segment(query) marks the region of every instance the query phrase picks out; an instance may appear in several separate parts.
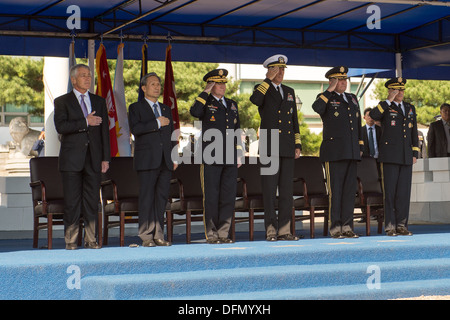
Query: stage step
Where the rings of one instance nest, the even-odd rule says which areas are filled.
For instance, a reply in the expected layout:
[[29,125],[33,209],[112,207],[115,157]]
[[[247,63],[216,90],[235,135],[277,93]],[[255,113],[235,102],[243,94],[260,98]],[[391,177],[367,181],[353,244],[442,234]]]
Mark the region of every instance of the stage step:
[[[148,274],[135,274],[92,276],[83,278],[81,283],[82,289],[82,299],[187,299],[191,298],[200,299],[210,299],[215,296],[226,299],[227,295],[230,299],[254,299],[258,296],[262,299],[316,299],[320,298],[331,299],[355,298],[360,295],[371,299],[405,297],[411,290],[415,282],[420,281],[415,285],[419,285],[425,280],[446,279],[441,286],[450,293],[450,257],[439,259],[424,259],[393,261],[377,261],[358,263],[305,265],[292,265],[206,270],[187,272]],[[346,288],[352,290],[345,294]],[[377,282],[382,289],[377,289]],[[403,290],[410,286],[410,290]],[[254,293],[259,291],[260,295]]]
[[[385,299],[433,294],[450,294],[450,233],[438,233],[416,234],[411,237],[390,237],[384,236],[362,237],[358,239],[337,239],[323,238],[271,243],[266,241],[243,241],[232,244],[211,245],[205,244],[176,244],[170,247],[143,248],[107,247],[97,250],[82,249],[71,251],[62,249],[46,250],[13,250],[0,252],[0,299],[41,299],[45,300],[64,299],[236,299]],[[380,290],[376,288],[377,280],[379,278]]]
[[255,291],[221,294],[194,296],[183,296],[169,299],[188,300],[290,300],[381,300],[398,299],[425,296],[450,295],[450,278],[445,279],[423,280],[392,282],[382,283],[379,289],[368,289],[366,284],[349,285],[341,286],[334,286],[312,287],[308,288]]

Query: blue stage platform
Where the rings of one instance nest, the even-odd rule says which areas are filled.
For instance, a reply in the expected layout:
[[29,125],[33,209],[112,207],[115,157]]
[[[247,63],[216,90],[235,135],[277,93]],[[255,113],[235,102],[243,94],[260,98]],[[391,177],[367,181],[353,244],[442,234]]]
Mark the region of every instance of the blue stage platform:
[[[413,236],[388,237],[384,235],[377,235],[374,228],[370,237],[363,236],[357,239],[333,239],[321,236],[319,227],[316,239],[305,239],[294,241],[265,242],[263,233],[256,233],[256,241],[246,241],[248,233],[237,232],[237,242],[233,244],[209,245],[205,243],[184,244],[184,235],[178,235],[171,247],[143,248],[118,247],[113,237],[110,245],[99,250],[80,249],[73,251],[64,250],[63,239],[55,239],[55,250],[31,249],[31,240],[0,240],[0,299],[132,299],[259,300],[308,299],[389,299],[427,295],[450,295],[450,225],[414,225],[409,228],[414,232]],[[127,237],[127,244],[140,243],[136,237]],[[360,224],[356,230],[363,234],[363,228]],[[305,230],[299,234],[308,234]]]

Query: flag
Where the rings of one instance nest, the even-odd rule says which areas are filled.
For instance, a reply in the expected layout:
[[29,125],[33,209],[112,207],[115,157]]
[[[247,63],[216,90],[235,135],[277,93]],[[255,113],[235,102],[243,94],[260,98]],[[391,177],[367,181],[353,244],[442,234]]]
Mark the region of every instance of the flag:
[[148,46],[148,45],[144,43],[141,50],[142,54],[142,59],[141,70],[138,87],[138,100],[140,100],[144,98],[144,93],[141,88],[140,81],[144,75],[148,73],[148,62],[147,58],[148,50],[147,52]]
[[70,77],[70,70],[75,64],[76,66],[76,59],[74,50],[74,46],[75,42],[73,41],[71,41],[69,48],[69,76],[67,92],[69,92],[73,90],[73,88]]
[[110,146],[111,156],[114,157],[119,156],[117,138],[116,131],[117,133],[118,123],[115,101],[114,96],[112,89],[110,75],[108,67],[105,48],[103,44],[101,44],[96,54],[96,60],[97,84],[96,94],[106,99],[106,103],[108,111],[109,127],[110,142]]
[[171,45],[169,44],[166,49],[165,73],[164,89],[163,98],[163,103],[171,107],[173,121],[175,130],[180,128],[179,117],[177,103],[176,92],[175,87],[175,83],[172,66],[171,55]]
[[124,63],[124,57],[123,53],[124,43],[120,43],[118,47],[118,52],[116,64],[114,83],[114,89],[113,89],[116,106],[117,119],[118,125],[116,125],[117,132],[116,132],[118,148],[118,152],[120,156],[131,156],[130,134],[127,114],[125,94],[124,81],[123,75]]

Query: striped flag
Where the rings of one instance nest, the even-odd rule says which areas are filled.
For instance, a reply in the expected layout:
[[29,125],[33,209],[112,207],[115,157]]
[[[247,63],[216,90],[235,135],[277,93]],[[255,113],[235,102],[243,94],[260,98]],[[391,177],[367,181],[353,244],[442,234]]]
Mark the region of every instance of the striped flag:
[[116,110],[118,122],[117,131],[118,154],[121,156],[131,156],[130,134],[127,113],[125,94],[124,81],[123,75],[124,65],[124,57],[123,53],[124,43],[120,43],[118,47],[118,52],[116,64],[114,83],[114,87],[113,91],[116,104]]
[[109,124],[110,144],[111,156],[114,157],[119,156],[117,137],[118,121],[114,96],[112,88],[109,70],[106,55],[105,45],[101,44],[96,54],[96,59],[97,85],[96,94],[106,99],[106,103],[108,111]]
[[[148,73],[148,61],[147,57],[148,53],[148,45],[144,43],[141,50],[142,54],[142,58],[141,71],[139,80],[140,81],[144,75]],[[141,88],[140,82],[139,82],[138,87],[138,100],[140,100],[144,98],[144,93],[142,89]]]
[[175,130],[180,128],[179,117],[177,103],[176,93],[175,86],[175,82],[173,72],[171,56],[171,50],[172,46],[169,44],[166,49],[165,73],[164,89],[163,98],[163,103],[171,107],[172,112],[172,116]]

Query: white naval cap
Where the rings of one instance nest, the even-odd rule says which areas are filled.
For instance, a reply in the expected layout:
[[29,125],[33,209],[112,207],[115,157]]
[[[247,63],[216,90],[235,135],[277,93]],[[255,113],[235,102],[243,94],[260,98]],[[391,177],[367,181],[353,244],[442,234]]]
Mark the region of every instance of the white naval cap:
[[266,59],[263,64],[264,67],[268,68],[273,66],[286,67],[287,61],[288,63],[288,58],[284,55],[280,54],[276,54]]

